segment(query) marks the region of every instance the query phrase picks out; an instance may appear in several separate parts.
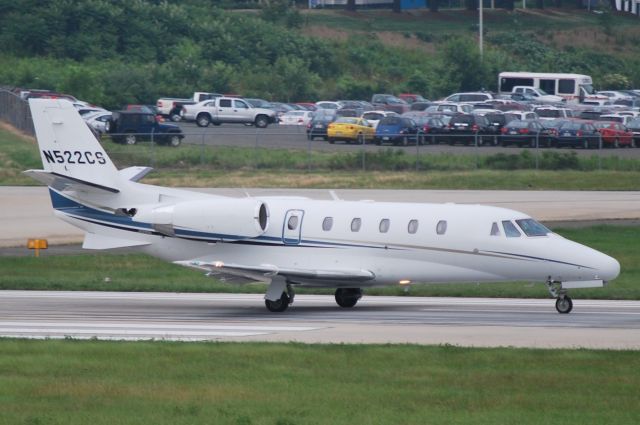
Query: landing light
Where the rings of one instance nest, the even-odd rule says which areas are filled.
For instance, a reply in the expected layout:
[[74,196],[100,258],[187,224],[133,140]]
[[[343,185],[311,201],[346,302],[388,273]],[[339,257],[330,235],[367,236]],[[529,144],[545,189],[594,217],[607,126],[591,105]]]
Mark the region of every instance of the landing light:
[[411,283],[411,281],[407,279],[403,279],[405,280],[400,280],[399,283],[401,285],[407,285]]

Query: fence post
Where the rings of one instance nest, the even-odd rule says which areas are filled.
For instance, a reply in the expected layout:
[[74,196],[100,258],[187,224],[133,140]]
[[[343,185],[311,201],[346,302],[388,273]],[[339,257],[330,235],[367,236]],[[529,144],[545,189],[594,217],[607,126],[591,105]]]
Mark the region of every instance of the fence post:
[[420,154],[419,147],[421,142],[422,136],[419,130],[416,136],[416,152],[415,171],[418,172],[419,170],[419,152]]
[[204,167],[204,131],[202,134],[202,141],[200,144],[200,166],[203,167]]
[[475,150],[475,168],[478,169],[479,167],[479,153],[478,146],[479,148],[478,139],[478,133],[477,130],[474,134]]
[[155,144],[156,146],[155,139],[155,129],[152,129],[151,134],[151,150],[152,148],[151,155],[151,166],[152,168],[156,168],[156,149]]
[[539,130],[536,134],[536,139],[535,143],[536,147],[535,152],[535,168],[537,172],[539,168],[539,137],[540,133]]
[[602,135],[599,131],[598,134],[598,151],[599,149],[598,156],[598,170],[601,171],[602,167],[602,152],[603,144]]
[[311,141],[312,143],[311,137],[307,136],[308,143],[307,141],[308,146],[307,169],[308,173],[312,172],[311,171],[311,156],[312,158]]

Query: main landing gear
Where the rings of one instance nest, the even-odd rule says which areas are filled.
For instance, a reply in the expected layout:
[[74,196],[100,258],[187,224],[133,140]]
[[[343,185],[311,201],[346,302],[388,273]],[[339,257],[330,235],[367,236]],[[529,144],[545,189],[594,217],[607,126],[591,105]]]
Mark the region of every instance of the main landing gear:
[[556,298],[556,310],[561,314],[567,314],[571,312],[573,307],[573,303],[571,298],[567,294],[566,289],[562,289],[562,285],[561,282],[553,281],[548,281],[547,284],[549,292],[551,296]]
[[345,308],[349,308],[354,307],[362,296],[362,290],[359,288],[338,288],[335,293],[335,299],[337,304],[341,307]]
[[278,288],[282,285],[277,285],[274,287],[274,291],[280,290],[280,297],[275,299],[271,296],[270,297],[270,292],[272,292],[272,285],[269,289],[265,298],[265,304],[268,310],[272,312],[284,312],[293,301],[296,294],[290,284],[286,284],[286,291]]

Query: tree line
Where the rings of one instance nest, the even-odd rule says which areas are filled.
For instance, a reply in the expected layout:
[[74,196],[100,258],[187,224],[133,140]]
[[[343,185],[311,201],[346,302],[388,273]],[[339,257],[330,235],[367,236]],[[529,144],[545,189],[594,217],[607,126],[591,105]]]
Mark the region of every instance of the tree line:
[[[26,0],[20,1],[0,0],[0,85],[58,90],[113,109],[128,103],[152,103],[161,96],[185,97],[194,91],[211,91],[284,101],[297,101],[344,98],[367,99],[375,92],[417,92],[434,99],[457,90],[495,89],[498,72],[515,68],[553,71],[559,57],[562,61],[562,71],[589,73],[596,78],[612,73],[625,74],[630,69],[640,69],[634,57],[613,63],[609,58],[597,58],[580,50],[559,52],[538,42],[536,51],[516,48],[525,36],[530,47],[536,37],[515,32],[512,37],[498,37],[485,50],[484,58],[480,58],[476,44],[471,36],[444,34],[417,33],[410,35],[437,45],[435,54],[387,46],[372,33],[356,33],[344,41],[330,40],[305,35],[304,21],[296,9],[283,0],[273,0],[258,11],[231,11],[215,7],[218,2],[201,0],[164,1],[144,0]],[[629,84],[640,80],[640,76],[630,74]]]

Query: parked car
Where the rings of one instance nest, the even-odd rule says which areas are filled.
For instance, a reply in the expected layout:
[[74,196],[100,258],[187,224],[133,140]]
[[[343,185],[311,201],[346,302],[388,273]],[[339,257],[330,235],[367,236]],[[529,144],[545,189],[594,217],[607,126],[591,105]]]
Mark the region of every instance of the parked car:
[[415,121],[409,118],[400,116],[389,116],[381,119],[375,131],[374,143],[378,145],[389,143],[395,145],[407,146],[409,143],[422,144],[422,129]]
[[640,146],[640,118],[634,118],[634,119],[630,121],[627,125],[628,130],[632,132],[633,136],[633,140],[632,147],[636,147]]
[[449,133],[448,125],[444,121],[442,116],[435,116],[430,114],[410,112],[406,114],[408,118],[410,118],[418,124],[421,128],[423,144],[437,144],[448,141],[446,137]]
[[133,145],[142,140],[150,140],[160,144],[164,144],[176,147],[180,145],[184,135],[179,127],[174,124],[158,123],[153,113],[143,112],[119,111],[112,113],[112,118],[106,124],[106,129],[114,142]]
[[506,111],[505,114],[509,115],[509,119],[514,118],[520,120],[535,120],[539,119],[539,117],[536,112],[526,111],[514,110],[510,110],[512,111]]
[[612,121],[597,121],[592,124],[600,132],[602,140],[602,147],[611,147],[616,148],[624,146],[629,147],[633,147],[633,132],[629,131],[625,126],[618,122]]
[[429,107],[433,105],[433,103],[428,101],[419,101],[411,103],[410,107],[410,111],[423,111],[427,109]]
[[512,89],[512,94],[520,94],[532,96],[536,102],[541,103],[561,103],[567,101],[563,97],[549,94],[540,88],[529,86],[514,86]]
[[472,104],[447,103],[436,103],[424,110],[427,112],[442,112],[465,113],[472,113],[474,108]]
[[255,108],[258,108],[271,109],[271,103],[266,100],[258,98],[245,98],[243,99],[249,103],[249,104]]
[[373,110],[375,111],[370,111],[363,113],[361,117],[369,122],[373,127],[375,129],[381,119],[387,116],[399,116],[396,112],[391,111],[379,110]]
[[493,130],[487,118],[483,116],[470,114],[459,114],[452,117],[448,125],[450,134],[449,139],[449,144],[452,145],[458,142],[467,145],[471,145],[477,143],[478,147],[486,142],[493,143],[494,137]]
[[556,138],[556,145],[559,147],[565,146],[580,147],[586,149],[599,147],[600,139],[600,134],[593,124],[591,122],[583,121],[567,121],[560,126]]
[[402,93],[398,95],[398,99],[399,98],[410,104],[412,104],[418,102],[429,102],[429,100],[418,94],[404,93]]
[[299,126],[304,125],[304,126],[308,125],[311,120],[313,116],[313,112],[306,110],[298,110],[294,111],[291,111],[284,114],[280,117],[280,125],[294,125]]
[[500,143],[503,146],[514,145],[534,147],[539,146],[545,146],[549,147],[553,138],[551,130],[546,128],[541,121],[533,120],[516,120],[510,122],[502,128],[501,132]]
[[491,100],[495,97],[490,93],[484,92],[466,92],[464,93],[455,93],[443,99],[443,101],[452,103],[457,102],[465,102],[469,103],[484,102]]
[[342,103],[335,101],[319,101],[315,103],[316,108],[319,109],[328,109],[337,110],[343,107]]
[[[507,124],[507,118],[504,113],[500,111],[496,111],[476,110],[473,114],[484,116],[488,120],[489,124],[489,131],[493,136],[488,144],[493,144],[494,146],[498,144],[498,135],[500,137],[502,128]],[[485,144],[487,141],[485,137]]]
[[102,112],[97,112],[83,116],[83,118],[88,125],[92,128],[100,135],[107,133],[106,124],[110,121],[112,117],[112,113],[108,111],[104,111]]
[[256,108],[252,107],[251,104],[240,98],[222,97],[215,97],[217,98],[203,101],[193,105],[185,105],[182,110],[182,116],[185,121],[195,121],[199,127],[208,127],[210,124],[217,125],[229,123],[234,124],[239,124],[254,125],[259,128],[265,128],[271,123],[277,123],[276,114],[272,109]]
[[395,96],[388,94],[374,94],[372,97],[371,103],[375,109],[380,110],[386,110],[395,112],[401,114],[410,110],[409,104],[405,101]]
[[328,125],[327,130],[327,138],[329,142],[333,144],[337,141],[344,141],[348,143],[354,142],[360,144],[364,144],[373,140],[375,134],[375,130],[372,125],[368,123],[366,119],[355,117],[340,117]]
[[573,111],[567,108],[562,108],[550,106],[543,106],[534,108],[534,111],[538,116],[541,120],[553,119],[558,118],[570,118],[574,116]]
[[327,128],[330,123],[334,121],[337,117],[335,110],[326,110],[320,109],[315,112],[313,117],[307,126],[307,136],[309,140],[313,140],[316,138],[322,138],[323,140],[327,140]]

